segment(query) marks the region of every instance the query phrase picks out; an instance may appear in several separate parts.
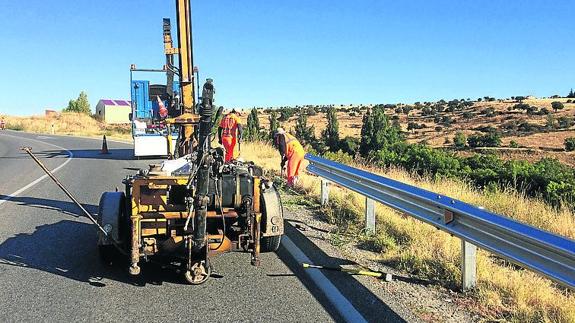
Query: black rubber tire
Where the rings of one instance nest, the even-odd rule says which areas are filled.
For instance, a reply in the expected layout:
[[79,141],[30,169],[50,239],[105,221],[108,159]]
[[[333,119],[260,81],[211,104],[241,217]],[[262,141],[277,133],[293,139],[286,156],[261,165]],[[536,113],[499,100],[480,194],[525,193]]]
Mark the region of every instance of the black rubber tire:
[[260,252],[274,252],[278,250],[281,243],[281,235],[277,235],[279,236],[263,237],[261,238],[260,243]]
[[125,261],[124,257],[122,255],[117,249],[114,245],[99,245],[98,248],[99,256],[102,262],[109,265],[113,264],[117,264]]

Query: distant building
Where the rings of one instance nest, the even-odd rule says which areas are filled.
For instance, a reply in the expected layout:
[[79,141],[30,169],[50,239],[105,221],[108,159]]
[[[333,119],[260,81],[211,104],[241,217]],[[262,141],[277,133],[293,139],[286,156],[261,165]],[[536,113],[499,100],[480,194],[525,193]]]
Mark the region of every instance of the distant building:
[[131,109],[131,102],[124,100],[101,99],[96,106],[96,110],[95,114],[96,118],[106,123],[111,124],[115,124],[130,123],[129,116]]
[[58,114],[58,112],[54,110],[49,109],[45,109],[45,117],[56,117]]

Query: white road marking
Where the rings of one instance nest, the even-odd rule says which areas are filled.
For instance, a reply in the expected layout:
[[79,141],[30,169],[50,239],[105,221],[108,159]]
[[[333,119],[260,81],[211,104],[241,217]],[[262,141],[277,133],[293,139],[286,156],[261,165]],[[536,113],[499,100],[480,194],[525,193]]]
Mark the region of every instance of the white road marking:
[[[322,272],[316,269],[305,269],[306,273],[323,293],[338,312],[347,322],[367,322],[365,319],[341,292],[325,277]],[[287,235],[282,235],[281,242],[284,247],[298,263],[312,263],[302,250],[295,245]]]
[[[1,136],[13,137],[11,138],[21,139],[38,142],[43,144],[52,146],[66,151],[68,155],[67,160],[62,164],[55,168],[52,172],[53,174],[63,167],[73,159],[73,153],[65,148],[49,143],[34,139],[30,138],[20,137],[4,134]],[[4,203],[17,196],[23,192],[37,184],[49,176],[45,174],[27,185],[12,193],[7,195],[0,198],[0,206]]]

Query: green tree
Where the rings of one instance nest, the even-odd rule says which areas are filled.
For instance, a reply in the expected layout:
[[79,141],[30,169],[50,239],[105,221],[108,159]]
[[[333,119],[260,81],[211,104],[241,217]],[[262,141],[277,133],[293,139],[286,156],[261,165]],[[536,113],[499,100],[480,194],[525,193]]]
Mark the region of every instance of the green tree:
[[572,88],[571,89],[568,95],[567,94],[567,98],[575,98],[575,93]]
[[501,137],[498,133],[494,132],[491,132],[484,135],[471,135],[468,139],[467,141],[470,147],[499,147],[501,144]]
[[314,126],[307,126],[307,115],[302,111],[299,115],[295,125],[295,136],[303,145],[315,143],[315,131]]
[[553,110],[556,112],[559,110],[563,109],[564,107],[563,103],[558,101],[553,101],[551,104]]
[[566,152],[567,151],[575,151],[575,137],[568,137],[570,138],[566,138],[564,142]]
[[330,107],[327,112],[327,125],[326,129],[321,133],[327,146],[330,150],[336,152],[339,148],[339,127],[336,110],[334,107]]
[[362,156],[366,157],[373,151],[377,151],[383,148],[403,141],[403,136],[400,128],[391,124],[385,113],[385,108],[381,105],[376,105],[370,113],[364,115],[362,122],[360,152]]
[[457,132],[456,132],[453,143],[454,143],[454,145],[457,149],[461,149],[465,148],[467,142],[467,138],[464,133],[463,133],[459,131]]
[[271,110],[273,111],[270,111],[269,119],[270,125],[269,134],[269,138],[272,142],[273,141],[275,133],[279,127],[278,116],[277,112],[275,110]]
[[70,100],[67,107],[62,111],[66,112],[74,112],[87,114],[91,114],[91,110],[87,95],[84,91],[81,91],[77,99],[75,100]]
[[245,128],[243,131],[243,139],[247,140],[248,141],[256,141],[261,139],[260,136],[260,129],[258,116],[257,109],[253,108],[250,112],[247,119],[247,123]]

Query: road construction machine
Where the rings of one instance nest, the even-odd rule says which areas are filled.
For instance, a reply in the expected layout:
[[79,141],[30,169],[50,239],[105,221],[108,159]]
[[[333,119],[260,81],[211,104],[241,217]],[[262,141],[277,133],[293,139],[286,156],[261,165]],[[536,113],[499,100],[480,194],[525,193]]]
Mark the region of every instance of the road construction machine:
[[172,71],[179,81],[178,116],[165,118],[168,129],[177,129],[178,139],[173,143],[171,133],[167,134],[169,151],[174,153],[171,159],[139,171],[123,179],[124,191],[106,192],[101,195],[98,215],[96,219],[99,230],[98,247],[103,258],[108,260],[122,257],[129,259],[129,272],[133,275],[141,274],[140,264],[155,258],[179,266],[190,284],[201,284],[209,278],[212,268],[210,257],[230,251],[243,251],[251,254],[251,264],[259,266],[260,252],[277,251],[284,230],[282,208],[278,192],[271,181],[264,176],[262,168],[251,162],[238,161],[224,162],[224,150],[220,147],[212,147],[212,132],[213,122],[222,111],[214,106],[214,83],[208,78],[196,103],[194,92],[195,81],[193,66],[190,0],[176,0],[177,20],[177,47],[174,47],[168,21],[164,18],[164,51],[168,58],[166,69]]

